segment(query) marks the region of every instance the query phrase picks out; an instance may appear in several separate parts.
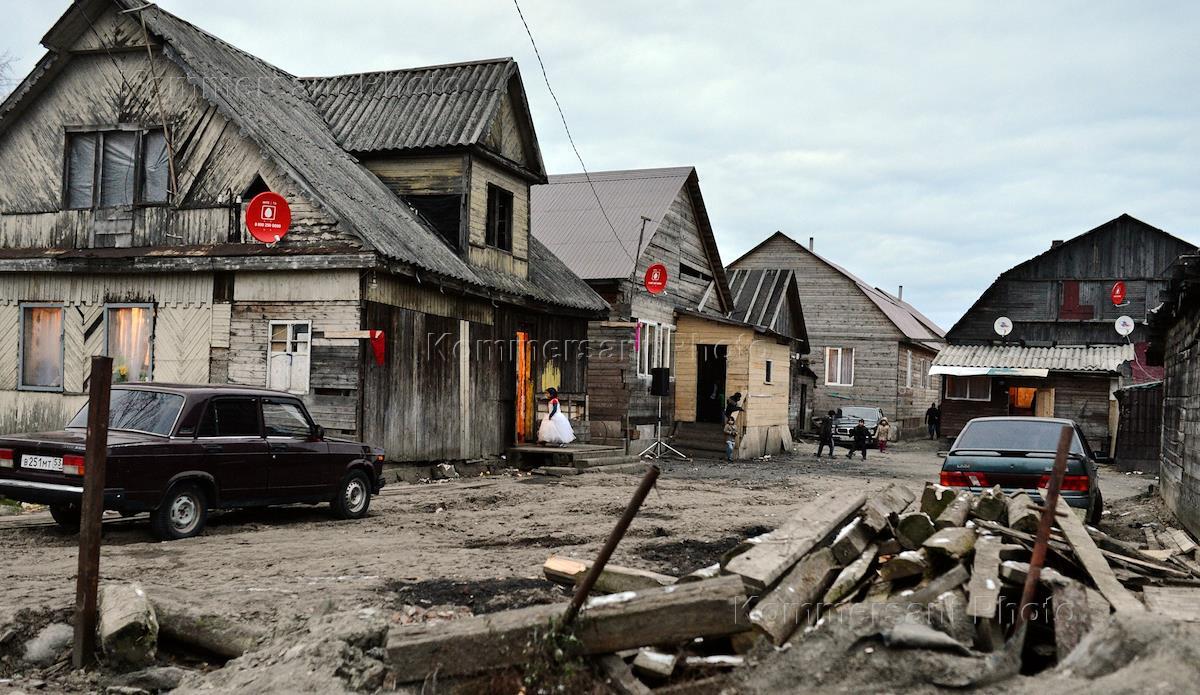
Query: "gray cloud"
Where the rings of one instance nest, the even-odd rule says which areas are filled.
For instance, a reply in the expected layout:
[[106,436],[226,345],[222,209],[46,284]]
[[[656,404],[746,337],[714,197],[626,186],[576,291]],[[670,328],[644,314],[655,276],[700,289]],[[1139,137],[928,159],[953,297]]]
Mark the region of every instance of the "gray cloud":
[[[1076,235],[1124,212],[1196,242],[1200,176],[1200,47],[1193,37],[1200,13],[1196,3],[1059,2],[1055,3],[915,2],[567,2],[524,0],[524,9],[585,159],[591,169],[696,164],[724,257],[729,261],[778,228],[802,240],[815,235],[818,250],[883,289],[905,285],[905,297],[947,328],[998,273],[1049,246],[1051,240]],[[548,167],[556,173],[578,170],[516,13],[508,0],[459,0],[441,3],[205,0],[163,0],[162,6],[295,74],[334,74],[509,55],[520,61]],[[25,72],[41,52],[36,42],[65,5],[8,0],[0,44],[20,60],[15,72]]]

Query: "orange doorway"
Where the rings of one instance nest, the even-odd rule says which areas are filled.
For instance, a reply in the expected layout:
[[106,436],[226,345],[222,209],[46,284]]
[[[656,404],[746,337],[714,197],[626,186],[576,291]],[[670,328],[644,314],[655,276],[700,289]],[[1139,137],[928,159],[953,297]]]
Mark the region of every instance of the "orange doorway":
[[518,444],[530,442],[537,438],[534,429],[534,399],[532,375],[532,352],[528,333],[524,331],[518,331],[516,335],[517,346],[516,353],[516,440]]
[[1014,416],[1033,416],[1035,412],[1034,408],[1037,389],[1024,387],[1010,387],[1009,392],[1009,415]]

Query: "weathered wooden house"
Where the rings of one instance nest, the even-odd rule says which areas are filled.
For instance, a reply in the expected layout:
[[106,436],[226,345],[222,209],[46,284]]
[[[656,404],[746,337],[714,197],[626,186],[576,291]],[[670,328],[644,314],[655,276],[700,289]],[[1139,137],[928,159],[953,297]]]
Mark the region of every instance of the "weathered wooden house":
[[1159,306],[1153,310],[1150,321],[1152,345],[1148,355],[1152,363],[1164,365],[1161,453],[1159,473],[1160,493],[1167,506],[1194,536],[1200,536],[1200,253],[1181,256],[1166,273],[1169,283]]
[[[674,430],[676,423],[701,423],[677,432],[676,444],[684,449],[720,449],[722,411],[726,397],[738,391],[756,398],[757,412],[746,409],[743,457],[763,454],[771,430],[787,426],[790,349],[806,347],[803,318],[782,280],[765,289],[752,322],[730,317],[736,309],[700,188],[698,175],[692,166],[551,176],[546,184],[533,187],[533,234],[612,305],[608,316],[589,325],[589,406],[594,440],[620,441],[626,426],[639,434],[643,443],[652,436],[659,411],[659,397],[650,392],[653,369],[671,369],[671,392],[661,400],[664,431]],[[665,291],[653,295],[642,285],[647,269],[658,262],[666,266],[668,279]],[[751,352],[770,343],[770,357]],[[770,305],[769,315],[763,319],[762,310]],[[784,438],[775,430],[773,442]]]
[[[1080,423],[1094,450],[1109,454],[1118,426],[1118,406],[1114,392],[1123,385],[1158,380],[1163,370],[1146,365],[1146,320],[1166,286],[1165,271],[1180,254],[1194,250],[1196,246],[1127,215],[1123,215],[1066,242],[1054,241],[1048,250],[1002,273],[946,335],[950,345],[936,358],[934,371],[943,375],[942,433],[953,438],[971,417],[1025,414],[1070,418]],[[1118,334],[1114,324],[1121,315],[1133,318],[1135,326],[1128,337]],[[1011,333],[1002,337],[995,332],[994,323],[1003,316],[1011,321]],[[1110,298],[1115,283],[1124,282],[1125,294],[1119,306]]]
[[929,375],[929,367],[943,344],[943,330],[905,301],[873,286],[815,252],[811,240],[807,247],[778,231],[729,265],[729,272],[763,269],[793,270],[811,346],[810,367],[817,377],[811,411],[818,414],[848,406],[881,407],[894,426],[894,438],[922,430],[924,411],[938,398],[938,379]]
[[[511,59],[325,78],[296,78],[156,7],[133,0],[77,0],[42,39],[48,53],[0,107],[0,378],[0,430],[59,428],[85,400],[87,358],[101,353],[114,357],[114,381],[231,382],[288,390],[302,396],[321,426],[382,445],[392,461],[483,458],[532,435],[538,391],[556,385],[585,426],[586,356],[580,348],[590,319],[607,312],[607,304],[529,234],[529,188],[546,179],[518,68]],[[276,244],[260,244],[247,234],[242,219],[247,200],[266,189],[282,194],[291,206],[291,231]]]

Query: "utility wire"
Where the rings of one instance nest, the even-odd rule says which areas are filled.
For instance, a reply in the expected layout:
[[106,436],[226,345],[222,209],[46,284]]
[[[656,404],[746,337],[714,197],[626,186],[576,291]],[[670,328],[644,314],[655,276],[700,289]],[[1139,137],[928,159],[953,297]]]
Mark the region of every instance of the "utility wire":
[[[625,254],[635,265],[636,272],[636,256],[630,253],[617,232],[603,204],[593,181],[570,131],[563,109],[551,85],[545,65],[529,26],[520,7],[518,0],[512,0],[529,38],[542,73],[545,83],[557,109],[569,142],[579,162],[590,188],[604,218],[614,238]],[[641,251],[639,247],[638,251],[639,255]]]

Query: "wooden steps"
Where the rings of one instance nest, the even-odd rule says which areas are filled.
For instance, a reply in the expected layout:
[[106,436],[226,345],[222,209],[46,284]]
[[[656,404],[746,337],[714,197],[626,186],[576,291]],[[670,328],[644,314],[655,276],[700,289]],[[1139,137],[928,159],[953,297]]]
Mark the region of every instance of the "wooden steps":
[[510,448],[507,453],[508,464],[521,470],[531,470],[538,467],[575,467],[577,460],[605,458],[624,455],[623,448],[590,444],[571,444],[564,447],[551,446],[523,445]]

